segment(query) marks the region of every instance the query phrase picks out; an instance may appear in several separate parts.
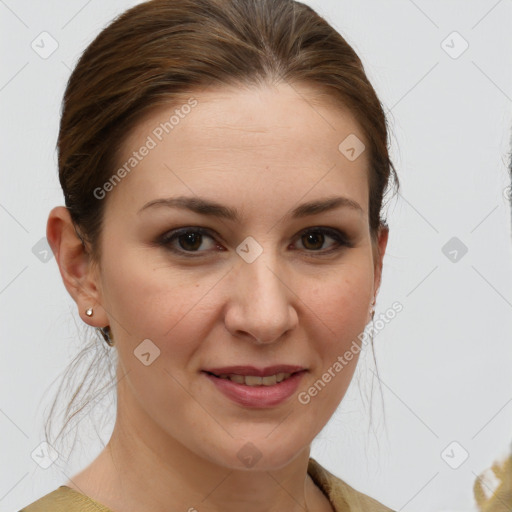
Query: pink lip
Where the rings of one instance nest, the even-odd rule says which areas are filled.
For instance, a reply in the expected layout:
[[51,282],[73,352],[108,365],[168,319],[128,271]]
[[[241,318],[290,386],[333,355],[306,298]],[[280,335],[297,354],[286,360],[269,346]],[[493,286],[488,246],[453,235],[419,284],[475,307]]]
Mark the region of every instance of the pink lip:
[[260,369],[253,366],[243,365],[236,366],[223,367],[217,368],[205,369],[202,371],[212,373],[218,376],[224,374],[235,374],[247,376],[247,375],[264,377],[274,375],[278,373],[293,373],[305,370],[304,367],[293,365],[275,365]]
[[[262,408],[275,406],[283,402],[295,393],[303,376],[307,370],[303,370],[295,373],[283,381],[270,386],[248,386],[244,384],[239,384],[228,379],[222,379],[204,371],[203,372],[206,376],[216,387],[220,391],[226,396],[235,402],[240,405],[249,407]],[[238,373],[232,370],[235,368],[231,366],[230,371],[220,373]],[[254,373],[245,373],[245,375],[258,375]],[[270,374],[280,373],[278,371]],[[248,367],[244,367],[244,372],[247,368]],[[252,368],[251,372],[255,371]]]

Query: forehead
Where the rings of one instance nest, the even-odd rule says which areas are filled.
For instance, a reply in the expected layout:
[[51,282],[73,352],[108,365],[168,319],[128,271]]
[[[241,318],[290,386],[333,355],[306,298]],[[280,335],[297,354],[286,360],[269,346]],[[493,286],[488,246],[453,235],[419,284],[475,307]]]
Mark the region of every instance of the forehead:
[[226,87],[202,90],[183,97],[176,104],[156,107],[140,121],[125,139],[118,155],[117,166],[127,170],[122,181],[111,194],[112,202],[123,202],[125,207],[140,207],[149,200],[186,193],[216,199],[232,199],[238,201],[262,200],[262,195],[281,198],[288,206],[302,198],[310,199],[338,192],[357,201],[367,213],[367,182],[368,150],[363,151],[356,159],[347,158],[344,141],[358,140],[361,146],[366,143],[362,130],[350,111],[333,101],[331,97],[310,86],[283,84],[277,86],[241,87]]

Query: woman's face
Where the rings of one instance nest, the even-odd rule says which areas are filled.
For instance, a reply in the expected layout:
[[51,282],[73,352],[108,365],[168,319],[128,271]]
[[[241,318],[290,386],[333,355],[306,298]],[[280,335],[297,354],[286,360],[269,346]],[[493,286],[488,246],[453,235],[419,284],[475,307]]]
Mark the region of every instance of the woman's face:
[[[177,444],[203,458],[226,467],[249,468],[259,458],[257,469],[282,467],[306,448],[326,424],[347,391],[358,359],[354,345],[369,319],[369,307],[380,281],[380,263],[371,244],[368,217],[368,151],[362,151],[363,133],[349,112],[313,99],[314,88],[280,85],[276,88],[232,89],[208,89],[171,108],[162,108],[144,119],[124,142],[117,166],[130,170],[115,186],[105,186],[106,211],[101,239],[102,250],[96,302],[105,309],[120,357],[119,402],[132,427],[149,442],[163,436],[170,448]],[[292,365],[304,371],[269,387],[255,387],[210,375],[205,372],[253,375],[274,365]],[[340,197],[335,208],[310,207],[312,202],[324,203]],[[380,236],[381,258],[387,241],[386,232]],[[218,369],[251,365],[257,370],[240,368]],[[293,373],[279,368],[269,373]],[[182,198],[172,206],[165,200]],[[343,356],[352,350],[352,360]]]

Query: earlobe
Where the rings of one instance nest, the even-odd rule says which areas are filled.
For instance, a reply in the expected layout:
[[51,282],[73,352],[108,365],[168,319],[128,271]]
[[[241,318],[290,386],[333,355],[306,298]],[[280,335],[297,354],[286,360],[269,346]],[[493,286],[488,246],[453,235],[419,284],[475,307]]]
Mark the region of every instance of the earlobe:
[[[77,304],[80,316],[85,323],[94,326],[103,326],[109,323],[105,313],[101,307],[102,302],[97,281],[98,277],[91,259],[75,230],[69,211],[63,206],[59,206],[52,209],[48,218],[46,232],[47,239],[57,262],[63,282],[68,292]],[[91,307],[95,307],[94,319],[86,314],[86,310]]]

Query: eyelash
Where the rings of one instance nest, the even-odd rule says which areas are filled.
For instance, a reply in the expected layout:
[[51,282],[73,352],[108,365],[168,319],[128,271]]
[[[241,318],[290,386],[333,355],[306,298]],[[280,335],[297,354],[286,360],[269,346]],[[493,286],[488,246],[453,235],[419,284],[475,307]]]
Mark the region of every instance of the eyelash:
[[[180,237],[190,233],[198,234],[202,236],[207,236],[215,240],[215,235],[211,230],[200,227],[187,227],[174,230],[166,233],[157,241],[158,245],[162,246],[171,251],[179,255],[187,257],[200,257],[201,253],[209,251],[187,251],[183,249],[177,249],[170,244]],[[321,226],[304,229],[297,237],[298,241],[305,235],[309,233],[320,234],[326,235],[336,241],[335,247],[327,250],[305,250],[315,256],[321,257],[327,256],[346,248],[350,248],[354,246],[348,237],[342,232],[336,229]]]

